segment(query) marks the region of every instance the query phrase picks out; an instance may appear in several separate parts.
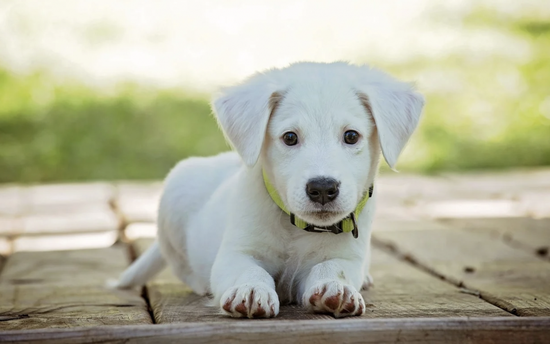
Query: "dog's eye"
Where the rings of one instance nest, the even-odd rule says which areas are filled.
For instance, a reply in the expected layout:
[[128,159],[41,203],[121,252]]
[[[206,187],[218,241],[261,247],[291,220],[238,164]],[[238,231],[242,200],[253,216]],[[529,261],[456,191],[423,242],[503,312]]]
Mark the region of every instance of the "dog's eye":
[[282,138],[284,142],[287,146],[293,146],[297,144],[298,142],[298,137],[296,133],[292,132],[286,132],[283,136]]
[[346,144],[350,144],[350,145],[354,144],[358,142],[360,136],[358,132],[351,130],[344,132],[344,140]]

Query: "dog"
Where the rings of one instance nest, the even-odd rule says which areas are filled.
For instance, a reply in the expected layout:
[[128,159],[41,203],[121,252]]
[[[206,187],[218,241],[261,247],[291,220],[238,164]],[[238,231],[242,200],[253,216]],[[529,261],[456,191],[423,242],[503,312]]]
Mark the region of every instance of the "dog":
[[371,285],[372,279],[369,273],[371,225],[375,209],[377,190],[375,181],[381,153],[390,167],[394,168],[400,154],[419,122],[425,99],[410,84],[400,82],[380,70],[341,62],[331,63],[302,62],[256,74],[235,86],[223,89],[211,105],[226,138],[235,151],[204,158],[194,157],[179,162],[166,178],[158,216],[158,240],[121,275],[117,287],[128,288],[143,284],[169,263],[174,274],[198,294],[211,296],[222,312],[233,317],[263,318],[276,317],[281,304],[298,303],[314,312],[331,314],[335,317],[356,316],[365,313],[365,304],[360,290]]

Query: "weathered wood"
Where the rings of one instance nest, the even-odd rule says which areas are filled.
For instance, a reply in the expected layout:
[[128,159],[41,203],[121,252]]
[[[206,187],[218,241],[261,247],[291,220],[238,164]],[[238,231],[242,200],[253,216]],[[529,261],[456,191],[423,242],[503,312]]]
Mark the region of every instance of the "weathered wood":
[[374,233],[375,244],[386,245],[410,260],[457,285],[462,285],[471,290],[479,292],[482,298],[514,314],[525,316],[545,316],[550,314],[550,264],[530,253],[506,244],[494,232],[481,230],[473,231],[458,229],[449,229],[440,231],[428,230],[402,231],[379,231]]
[[126,223],[141,222],[155,222],[162,184],[157,182],[158,183],[120,183],[116,185],[117,189],[115,203],[117,209],[123,217]]
[[484,192],[495,197],[501,197],[526,191],[540,190],[542,188],[550,188],[550,168],[536,168],[524,169],[504,170],[498,171],[492,170],[476,172],[462,173],[447,173],[443,174],[451,183],[464,190],[478,192]]
[[476,317],[499,316],[510,316],[507,312],[484,301],[475,295],[464,293],[459,288],[416,268],[405,262],[399,260],[374,246],[372,254],[371,272],[375,282],[375,286],[369,290],[362,293],[366,303],[372,306],[367,308],[366,316],[373,318],[431,317],[446,317],[461,316]]
[[54,184],[33,186],[23,189],[24,207],[24,213],[48,213],[52,211],[64,210],[69,213],[72,209],[96,204],[105,205],[113,198],[115,189],[111,184],[103,183],[86,183],[82,184]]
[[107,232],[87,233],[75,233],[56,235],[46,234],[48,235],[40,235],[22,236],[18,237],[12,241],[12,252],[27,251],[39,251],[62,250],[74,250],[81,249],[102,248],[112,246],[116,241],[119,234],[115,231],[111,231]]
[[[109,205],[109,201],[113,198],[113,186],[103,183],[92,183],[88,184],[72,184],[46,185],[27,187],[14,187],[0,188],[0,197],[7,197],[0,201],[0,217],[0,253],[8,254],[13,250],[54,250],[73,249],[110,246],[116,239],[119,226],[119,220]],[[75,232],[75,236],[64,236]]]
[[9,238],[4,237],[0,237],[0,256],[4,255],[5,256],[6,256],[12,253],[12,240]]
[[30,235],[57,234],[83,232],[96,232],[117,231],[119,224],[115,214],[109,206],[107,202],[103,204],[92,204],[76,207],[72,207],[68,209],[63,207],[59,208],[55,208],[46,213],[32,213],[21,216],[19,222],[19,234],[24,235]]
[[[375,318],[436,317],[470,316],[468,317],[510,316],[510,314],[484,301],[473,295],[461,293],[459,288],[453,286],[427,273],[414,268],[408,264],[397,259],[378,249],[374,249],[373,256],[372,273],[375,280],[375,287],[363,293],[367,307],[364,317]],[[149,299],[157,323],[225,321],[229,319],[220,314],[217,307],[208,307],[208,298],[199,296],[181,282],[167,268],[159,276],[147,284]],[[309,319],[332,319],[328,315],[310,314],[301,307],[293,306],[283,306],[277,320],[292,319],[296,320]],[[136,254],[141,254],[151,243],[152,239],[140,239],[135,242]]]
[[373,232],[384,231],[401,231],[408,230],[406,231],[423,230],[444,230],[448,228],[446,224],[438,221],[425,219],[411,221],[407,221],[396,219],[382,219],[376,218],[373,223]]
[[439,319],[429,318],[409,319],[357,319],[284,321],[262,320],[235,320],[227,322],[118,326],[79,328],[66,330],[54,329],[0,332],[0,341],[19,343],[43,343],[62,344],[99,342],[104,343],[144,343],[148,344],[181,342],[200,343],[309,343],[313,344],[324,343],[423,343],[432,344],[512,343],[516,344],[546,343],[550,337],[550,317],[532,318],[455,318]]
[[7,330],[41,328],[135,324],[147,324],[151,322],[146,303],[137,292],[112,290],[105,287],[106,281],[117,277],[127,265],[128,259],[125,247],[118,246],[109,248],[94,250],[41,252],[20,252],[10,256],[0,276],[0,326],[0,330]]
[[14,185],[8,185],[0,187],[0,215],[16,215],[22,212],[23,207],[24,199],[22,195],[22,187]]
[[5,237],[9,237],[14,235],[20,232],[21,230],[22,225],[20,223],[20,219],[17,217],[13,215],[0,215],[0,236]]
[[466,219],[449,219],[441,220],[444,224],[470,231],[489,231],[498,236],[500,240],[508,243],[513,246],[526,250],[540,257],[545,257],[550,258],[550,219],[535,219],[522,217],[520,218],[488,218]]
[[[188,322],[230,322],[235,320],[221,314],[217,305],[210,306],[210,299],[193,293],[191,289],[174,276],[168,267],[146,285],[149,301],[157,324]],[[279,316],[275,319],[291,319],[295,320],[308,319],[332,319],[326,315],[311,314],[299,307],[293,306],[281,307]],[[138,256],[144,252],[152,243],[152,239],[139,239],[134,244],[135,251]]]
[[522,208],[521,204],[517,201],[505,199],[452,199],[450,200],[431,202],[424,202],[419,204],[411,211],[424,217],[444,219],[451,218],[476,218],[483,217],[487,218],[496,217],[521,217],[526,215],[525,209]]
[[136,222],[138,223],[132,223],[124,228],[124,234],[127,239],[131,241],[136,240],[140,238],[155,238],[157,231],[157,223]]
[[526,215],[535,218],[550,218],[550,185],[545,188],[540,188],[535,191],[523,191],[518,194],[517,198],[521,204],[523,209],[525,209]]

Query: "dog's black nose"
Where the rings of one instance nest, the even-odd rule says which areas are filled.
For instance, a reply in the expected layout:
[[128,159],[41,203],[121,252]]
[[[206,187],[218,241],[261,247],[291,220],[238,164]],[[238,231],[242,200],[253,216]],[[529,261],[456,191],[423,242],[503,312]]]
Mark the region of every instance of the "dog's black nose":
[[323,205],[332,201],[338,196],[339,192],[339,183],[334,179],[321,177],[323,178],[316,178],[309,180],[306,186],[306,192],[309,198],[313,201],[319,203]]

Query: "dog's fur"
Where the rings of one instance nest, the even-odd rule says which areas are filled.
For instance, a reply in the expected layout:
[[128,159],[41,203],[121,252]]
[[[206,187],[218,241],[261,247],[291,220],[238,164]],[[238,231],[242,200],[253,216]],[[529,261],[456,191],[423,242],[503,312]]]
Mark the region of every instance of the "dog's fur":
[[[359,290],[372,282],[369,272],[371,227],[376,201],[375,179],[381,150],[388,164],[393,168],[399,155],[418,123],[423,105],[423,97],[412,89],[411,85],[399,82],[378,70],[340,62],[331,64],[313,63],[297,63],[283,69],[273,69],[255,75],[236,86],[225,89],[212,103],[222,130],[236,151],[206,158],[189,158],[179,163],[167,177],[158,215],[158,241],[121,276],[118,286],[122,288],[143,284],[168,262],[175,274],[198,294],[211,294],[224,312],[234,317],[270,317],[278,315],[280,303],[298,302],[312,311],[330,313],[337,317],[362,314],[365,306]],[[268,195],[262,176],[263,169],[289,211],[311,224],[324,227],[335,223],[352,213],[373,182],[375,192],[358,218],[359,236],[357,240],[349,233],[310,233],[291,225],[289,218]],[[306,182],[317,177],[333,178],[340,183],[338,197],[332,202],[322,205],[309,199],[306,193]],[[347,130],[356,130],[361,136],[356,145],[345,144],[343,137]],[[290,130],[298,135],[298,145],[286,146],[281,137]]]

